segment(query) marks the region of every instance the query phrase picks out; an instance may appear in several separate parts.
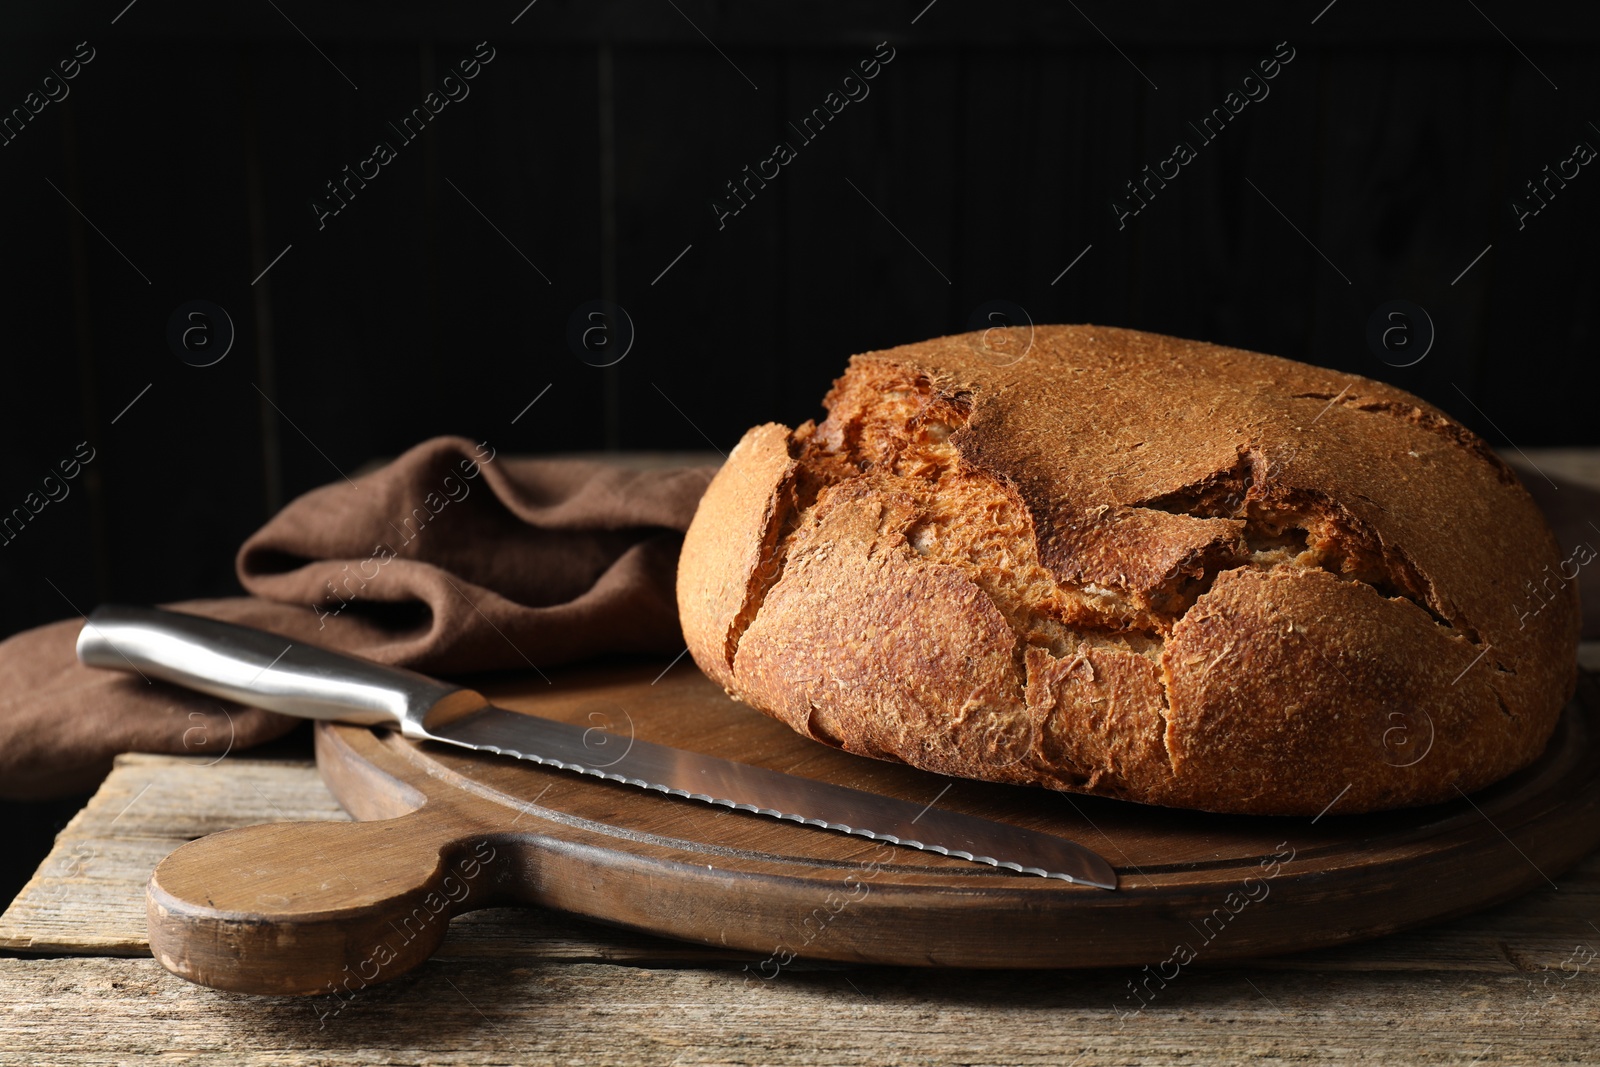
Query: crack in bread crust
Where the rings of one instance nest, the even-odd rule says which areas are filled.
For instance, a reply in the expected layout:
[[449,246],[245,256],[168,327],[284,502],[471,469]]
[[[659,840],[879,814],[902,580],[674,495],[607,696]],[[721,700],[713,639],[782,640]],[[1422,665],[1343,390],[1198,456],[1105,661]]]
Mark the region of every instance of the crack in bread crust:
[[[1387,385],[1321,388],[1324,372],[1269,357],[1100,327],[1044,327],[1039,338],[1061,363],[998,370],[971,359],[963,336],[857,357],[826,398],[827,417],[784,436],[787,466],[763,516],[760,557],[719,653],[729,691],[827,743],[948,773],[1224,811],[1294,814],[1322,810],[1321,788],[1343,775],[1356,783],[1340,806],[1351,811],[1433,802],[1495,779],[1534,758],[1574,680],[1559,648],[1576,640],[1575,603],[1540,616],[1541,638],[1514,632],[1514,615],[1493,596],[1550,555],[1553,542],[1522,487],[1473,434]],[[1432,758],[1418,768],[1389,761],[1372,726],[1393,705],[1417,710],[1438,730]],[[1145,380],[1166,365],[1199,367],[1182,385]],[[847,587],[877,581],[894,604]],[[911,599],[933,597],[920,629]],[[1524,549],[1521,561],[1494,540],[1497,535]],[[974,641],[963,657],[955,633]]]
[[1347,391],[1337,394],[1315,392],[1295,393],[1293,399],[1322,400],[1365,413],[1383,415],[1401,420],[1444,438],[1491,467],[1502,484],[1510,486],[1520,484],[1515,472],[1475,434],[1437,413],[1426,410],[1419,404],[1393,400],[1366,399]]
[[1386,542],[1377,531],[1324,494],[1302,489],[1280,490],[1273,483],[1274,472],[1255,448],[1241,450],[1239,464],[1195,486],[1189,486],[1132,506],[1202,518],[1231,518],[1243,521],[1241,548],[1173,592],[1184,604],[1172,612],[1174,623],[1214,582],[1218,574],[1240,567],[1267,569],[1280,566],[1322,570],[1338,578],[1371,586],[1389,599],[1406,599],[1429,613],[1438,625],[1478,646],[1482,643],[1476,629],[1462,615],[1447,616],[1448,608],[1403,548]]
[[1032,515],[1016,488],[964,462],[953,439],[971,413],[971,395],[940,393],[925,376],[886,383],[870,392],[836,389],[829,399],[830,417],[820,426],[808,423],[796,432],[795,462],[817,485],[812,507],[825,507],[829,488],[855,480],[889,493],[904,493],[916,502],[917,517],[902,531],[905,547],[919,558],[956,567],[991,598],[1025,645],[1049,648],[1057,655],[1069,654],[1080,639],[1098,640],[1135,652],[1159,651],[1159,629],[1109,589],[1075,587],[1059,581],[1040,563]]
[[1478,646],[1482,640],[1465,618],[1448,618],[1433,589],[1406,554],[1323,494],[1278,488],[1275,481],[1290,458],[1251,446],[1240,447],[1237,463],[1198,482],[1125,507],[1229,522],[1233,536],[1186,555],[1143,605],[1125,588],[1063,582],[1040,563],[1034,516],[1014,486],[965,462],[956,443],[972,412],[972,394],[942,395],[926,375],[874,382],[869,396],[847,386],[830,396],[831,416],[820,426],[802,426],[791,449],[803,491],[794,491],[781,540],[787,538],[827,488],[853,478],[914,495],[922,514],[905,532],[906,545],[921,558],[956,566],[989,595],[1026,646],[1048,648],[1056,657],[1071,655],[1082,641],[1158,656],[1163,637],[1223,572],[1243,567],[1316,569],[1372,587],[1386,597],[1406,599],[1431,614],[1439,625]]
[[792,473],[780,481],[773,494],[771,511],[759,547],[757,564],[750,574],[741,607],[728,626],[723,649],[724,659],[729,668],[733,666],[741,639],[761,608],[767,594],[781,577],[788,544],[788,534],[792,532],[794,519],[800,509],[795,497],[795,477]]
[[[828,508],[835,487],[911,499],[915,517],[896,531],[905,548],[928,563],[954,567],[986,595],[1016,635],[1012,664],[1019,702],[1058,709],[1063,699],[1049,692],[1050,685],[1093,686],[1095,653],[1133,653],[1159,665],[1171,630],[1222,575],[1235,570],[1316,570],[1370,587],[1387,599],[1403,599],[1427,611],[1439,626],[1478,645],[1470,626],[1444,618],[1430,601],[1428,586],[1407,558],[1330,500],[1316,493],[1279,491],[1275,480],[1292,457],[1243,446],[1234,464],[1192,484],[1125,507],[1227,522],[1230,536],[1186,555],[1159,589],[1140,598],[1122,588],[1064,582],[1040,562],[1034,518],[1015,487],[964,462],[956,443],[973,410],[972,394],[942,394],[926,375],[871,380],[870,393],[847,382],[830,397],[830,416],[821,426],[803,425],[790,442],[797,472],[779,491],[781,516],[773,519],[778,563],[745,614],[752,619],[767,589],[781,577],[783,553],[796,528]],[[1034,768],[1055,777],[1063,760],[1076,769],[1066,775],[1100,792],[1125,793],[1114,757],[1130,745],[1093,747],[1107,733],[1107,719],[1079,725],[1070,741],[1045,718]],[[1140,688],[1145,707],[1124,709],[1124,715],[1153,714],[1160,726],[1142,746],[1176,773],[1178,764],[1167,742],[1171,704],[1165,672],[1152,672],[1159,684]],[[1087,683],[1081,683],[1080,665],[1091,665]],[[1111,658],[1125,679],[1128,668]],[[1084,755],[1099,750],[1098,764]]]

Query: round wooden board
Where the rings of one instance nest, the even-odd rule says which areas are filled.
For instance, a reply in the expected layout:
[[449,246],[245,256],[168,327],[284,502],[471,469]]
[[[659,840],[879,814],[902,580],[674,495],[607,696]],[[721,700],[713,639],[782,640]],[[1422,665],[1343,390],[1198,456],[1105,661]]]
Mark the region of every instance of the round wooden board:
[[1331,945],[1468,912],[1548,883],[1600,841],[1600,737],[1592,691],[1568,707],[1549,750],[1534,766],[1469,798],[1424,809],[1341,817],[1336,799],[1317,819],[1223,816],[948,778],[819,746],[730,698],[685,660],[656,680],[666,661],[586,667],[479,687],[502,706],[599,728],[597,754],[633,736],[1060,834],[1098,851],[1117,867],[1122,885],[1112,892],[1029,876],[439,745],[417,745],[387,731],[321,723],[316,731],[319,766],[335,796],[361,823],[276,824],[213,835],[176,851],[151,878],[151,946],[166,966],[198,982],[250,992],[318,993],[393,978],[432,953],[454,913],[513,902],[550,907],[624,926],[748,952],[753,970],[774,971],[796,957],[907,965],[1040,968],[1153,964],[1155,969]]

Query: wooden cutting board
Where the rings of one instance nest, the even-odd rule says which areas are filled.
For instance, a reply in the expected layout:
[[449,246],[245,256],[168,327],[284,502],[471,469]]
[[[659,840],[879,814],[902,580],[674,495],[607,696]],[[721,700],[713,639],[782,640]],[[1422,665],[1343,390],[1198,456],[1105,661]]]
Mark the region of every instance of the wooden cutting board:
[[1189,964],[1326,946],[1461,914],[1548,884],[1600,841],[1600,730],[1591,681],[1566,710],[1551,746],[1534,766],[1476,795],[1429,808],[1361,816],[1340,816],[1336,797],[1317,819],[1221,816],[944,777],[830,750],[729,699],[685,658],[664,673],[665,661],[591,666],[478,687],[504,706],[591,726],[597,764],[625,751],[630,735],[1065,835],[1101,853],[1118,868],[1122,887],[1109,893],[670,797],[527,763],[406,740],[389,731],[325,724],[317,726],[318,760],[326,783],[358,823],[266,824],[212,835],[179,848],[156,869],[149,886],[150,946],[164,966],[193,981],[242,992],[346,995],[414,968],[440,945],[453,914],[519,902],[736,950],[756,977],[773,977],[796,958],[981,968],[1132,967],[1146,997]]

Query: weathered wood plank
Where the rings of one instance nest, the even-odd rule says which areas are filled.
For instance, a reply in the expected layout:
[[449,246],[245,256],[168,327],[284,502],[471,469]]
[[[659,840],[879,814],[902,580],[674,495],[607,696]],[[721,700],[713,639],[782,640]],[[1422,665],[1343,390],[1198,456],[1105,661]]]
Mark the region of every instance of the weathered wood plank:
[[1507,448],[1502,450],[1502,458],[1517,468],[1528,478],[1538,478],[1541,472],[1553,478],[1579,483],[1600,490],[1600,448],[1532,448],[1522,451]]
[[[40,871],[0,921],[0,948],[37,953],[147,955],[143,886],[152,869],[168,852],[190,839],[225,828],[279,819],[345,819],[309,762],[229,759],[210,767],[202,758],[137,755],[123,756],[98,795],[67,827]],[[1263,960],[1258,966],[1271,971],[1336,972],[1476,972],[1488,975],[1556,969],[1581,944],[1600,950],[1600,931],[1590,925],[1600,914],[1600,853],[1583,861],[1559,880],[1560,890],[1545,889],[1476,915],[1368,943]],[[512,960],[624,961],[661,966],[717,962],[739,966],[756,963],[742,955],[603,926],[554,912],[509,908],[470,913],[455,920],[438,958],[449,961]]]
[[[0,1064],[51,1062],[107,1064],[158,1055],[175,1062],[324,1063],[819,1063],[1118,1064],[1176,1062],[1524,1064],[1583,1060],[1600,1017],[1600,861],[1593,855],[1548,888],[1477,915],[1374,942],[1227,967],[1197,960],[1168,979],[1131,969],[1072,972],[965,972],[790,966],[765,979],[759,963],[540,911],[501,909],[462,916],[436,958],[391,984],[315,998],[266,998],[223,993],[185,983],[146,958],[0,959]],[[124,756],[100,793],[64,831],[45,866],[0,923],[5,948],[50,952],[136,953],[144,951],[143,883],[157,858],[193,836],[263,820],[343,818],[309,762],[227,759],[211,767],[199,758]]]
[[[131,754],[122,756],[98,793],[61,833],[52,852],[0,920],[0,951],[102,955],[149,955],[144,888],[152,870],[168,853],[189,840],[225,829],[264,822],[348,820],[309,761],[228,758],[214,765],[206,758]],[[729,958],[710,948],[603,927],[558,913],[523,909],[490,909],[457,918],[440,958],[623,960],[656,963]]]
[[91,801],[63,830],[42,866],[0,919],[0,948],[42,952],[148,954],[143,886],[156,862],[187,840],[229,828],[276,820],[349,820],[318,778],[314,764],[304,761],[258,760],[229,757],[214,763],[212,758],[130,754],[119,757],[114,770]]
[[[1255,967],[1185,970],[1164,985],[1153,980],[1138,1011],[1123,972],[950,974],[884,968],[828,973],[782,973],[768,982],[731,969],[662,969],[537,960],[509,969],[501,962],[431,962],[402,981],[339,998],[268,998],[222,993],[188,984],[144,960],[0,960],[0,1063],[64,1062],[108,1064],[146,1057],[175,1062],[398,1064],[424,1063],[795,1064],[1146,1064],[1150,1063],[1523,1064],[1577,1061],[1591,1052],[1600,982],[1591,968],[1543,983],[1529,975],[1282,973]],[[70,1029],[58,1009],[71,1005]]]

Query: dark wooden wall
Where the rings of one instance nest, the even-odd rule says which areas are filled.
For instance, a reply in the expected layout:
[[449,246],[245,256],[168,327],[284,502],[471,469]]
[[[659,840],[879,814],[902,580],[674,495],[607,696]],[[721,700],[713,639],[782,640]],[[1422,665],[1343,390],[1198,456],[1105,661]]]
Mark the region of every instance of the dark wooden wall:
[[[807,419],[850,353],[960,330],[986,300],[1007,299],[1039,322],[1092,320],[1259,349],[1389,379],[1453,411],[1497,445],[1592,444],[1600,166],[1588,166],[1521,231],[1508,205],[1518,185],[1586,140],[1600,148],[1594,16],[1557,4],[1220,4],[710,3],[700,0],[439,4],[98,1],[7,11],[0,20],[0,108],[14,108],[83,39],[96,57],[0,154],[5,386],[0,513],[18,505],[81,440],[97,451],[81,477],[0,550],[0,624],[7,633],[107,599],[158,601],[232,591],[232,550],[281,501],[435,433],[463,432],[515,451],[729,447],[749,424]],[[453,104],[321,230],[308,203],[352,164],[481,40],[496,56]],[[709,202],[883,41],[896,57],[797,159],[720,231]],[[1297,58],[1121,231],[1110,201],[1285,39]],[[1438,331],[1432,352],[1413,368],[1390,368],[1364,342],[1369,315],[1396,297],[1426,307]],[[608,370],[580,362],[565,340],[573,309],[598,298],[622,304],[637,329],[628,357]],[[183,364],[166,343],[168,316],[191,298],[226,308],[238,334],[229,356],[206,369]]]

